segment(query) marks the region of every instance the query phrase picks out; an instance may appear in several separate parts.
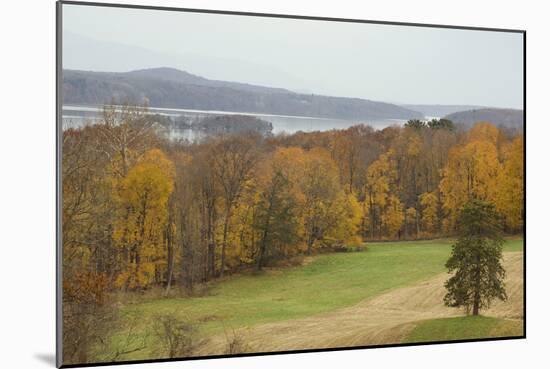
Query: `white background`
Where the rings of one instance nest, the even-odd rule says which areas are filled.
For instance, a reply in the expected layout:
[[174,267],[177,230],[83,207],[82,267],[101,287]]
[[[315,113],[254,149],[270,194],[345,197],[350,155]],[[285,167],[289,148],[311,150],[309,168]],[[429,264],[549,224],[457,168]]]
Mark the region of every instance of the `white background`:
[[[0,367],[5,368],[28,368],[53,367],[55,347],[55,72],[55,4],[53,0],[13,0],[3,2],[0,23],[0,89],[2,112],[0,116],[0,274]],[[548,238],[548,196],[549,84],[548,11],[543,8],[544,1],[455,1],[387,0],[378,2],[339,0],[326,1],[286,0],[256,1],[252,0],[126,1],[131,3],[272,13],[506,28],[527,29],[527,125],[528,129],[527,246],[527,340],[412,347],[212,360],[135,365],[131,368],[151,367],[166,368],[214,368],[227,367],[250,368],[303,368],[313,366],[320,368],[342,367],[351,368],[377,367],[440,368],[489,367],[512,368],[547,365],[548,334],[549,322],[548,273],[550,258]]]

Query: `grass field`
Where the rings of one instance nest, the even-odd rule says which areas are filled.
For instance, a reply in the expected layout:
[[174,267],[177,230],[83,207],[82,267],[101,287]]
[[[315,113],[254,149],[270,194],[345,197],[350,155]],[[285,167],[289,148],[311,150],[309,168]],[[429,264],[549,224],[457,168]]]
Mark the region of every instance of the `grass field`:
[[[367,251],[318,255],[307,265],[283,269],[267,271],[259,275],[240,275],[212,284],[208,293],[205,297],[161,298],[145,302],[124,305],[121,309],[121,314],[129,319],[139,316],[139,324],[133,333],[141,336],[151,324],[151,317],[160,313],[172,313],[181,318],[200,323],[199,329],[202,335],[209,336],[222,333],[224,330],[307,317],[354,305],[361,301],[400,287],[413,285],[445,271],[444,264],[450,254],[452,241],[444,240],[427,241],[370,243]],[[504,251],[520,251],[523,247],[523,239],[506,241]],[[151,350],[141,350],[120,359],[133,360],[151,357]],[[113,345],[121,345],[125,331],[112,337]],[[428,328],[417,327],[420,333],[429,331],[432,324],[442,323],[428,323]]]
[[459,317],[436,319],[420,322],[405,339],[404,342],[422,342],[438,340],[449,340],[474,339],[490,337],[521,336],[523,333],[523,322],[518,320],[509,320],[490,317],[478,316],[470,316],[466,317]]

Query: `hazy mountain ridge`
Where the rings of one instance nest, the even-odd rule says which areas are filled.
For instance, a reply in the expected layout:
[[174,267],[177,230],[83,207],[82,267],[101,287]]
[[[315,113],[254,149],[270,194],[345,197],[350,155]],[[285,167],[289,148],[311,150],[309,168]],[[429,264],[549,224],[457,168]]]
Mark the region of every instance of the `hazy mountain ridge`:
[[477,109],[481,109],[486,108],[485,106],[471,105],[454,105],[432,104],[400,104],[405,108],[420,112],[421,113],[428,117],[443,117],[452,113],[465,111]]
[[277,93],[291,93],[291,91],[285,89],[268,87],[236,82],[231,82],[215,80],[212,80],[183,71],[174,68],[160,67],[162,68],[144,69],[127,72],[126,75],[141,78],[148,78],[161,80],[169,82],[175,82],[205,86],[216,87],[224,87],[233,88],[245,91],[254,92]]
[[492,108],[484,108],[480,109],[476,109],[452,113],[444,117],[451,120],[455,123],[465,125],[466,127],[470,127],[477,122],[483,121],[486,122],[490,122],[498,126],[515,129],[523,129],[524,123],[524,114],[523,110],[514,109]]
[[114,101],[140,103],[146,99],[152,107],[248,112],[268,114],[305,116],[356,120],[391,119],[404,119],[423,118],[422,113],[392,104],[356,98],[335,97],[309,94],[301,94],[280,88],[275,88],[232,82],[211,80],[172,68],[154,68],[127,72],[97,72],[70,70],[63,70],[63,82],[64,104],[83,104],[100,105]]

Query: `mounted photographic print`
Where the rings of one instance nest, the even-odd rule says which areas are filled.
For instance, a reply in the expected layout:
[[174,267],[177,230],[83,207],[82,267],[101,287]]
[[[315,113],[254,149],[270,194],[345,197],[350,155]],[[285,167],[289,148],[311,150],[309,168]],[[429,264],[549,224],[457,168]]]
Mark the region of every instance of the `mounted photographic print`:
[[525,31],[170,8],[65,1],[58,3],[57,87],[58,131],[58,297],[57,354],[59,367],[204,358],[520,338],[525,338],[525,150],[524,73]]

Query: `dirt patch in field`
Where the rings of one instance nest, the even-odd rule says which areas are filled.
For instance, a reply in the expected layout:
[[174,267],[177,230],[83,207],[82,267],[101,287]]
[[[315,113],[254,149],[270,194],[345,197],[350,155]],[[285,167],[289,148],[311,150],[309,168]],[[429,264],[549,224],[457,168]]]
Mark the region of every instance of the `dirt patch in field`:
[[[354,306],[306,318],[266,324],[237,330],[239,334],[247,345],[247,352],[260,352],[357,346],[398,343],[402,341],[420,320],[459,316],[463,315],[462,309],[449,308],[442,305],[445,292],[444,284],[449,275],[445,273],[412,286],[392,290],[376,297],[365,300]],[[506,285],[508,300],[504,302],[497,302],[488,310],[482,311],[482,315],[511,319],[523,319],[523,252],[506,252],[504,256],[504,266],[507,272]],[[227,339],[223,334],[212,338],[196,354],[201,356],[226,353],[227,348]]]

